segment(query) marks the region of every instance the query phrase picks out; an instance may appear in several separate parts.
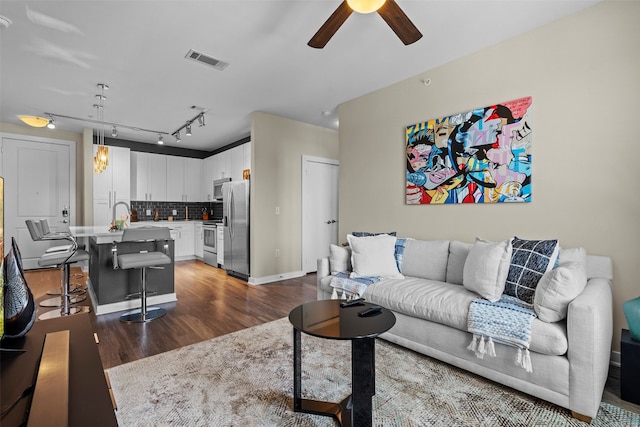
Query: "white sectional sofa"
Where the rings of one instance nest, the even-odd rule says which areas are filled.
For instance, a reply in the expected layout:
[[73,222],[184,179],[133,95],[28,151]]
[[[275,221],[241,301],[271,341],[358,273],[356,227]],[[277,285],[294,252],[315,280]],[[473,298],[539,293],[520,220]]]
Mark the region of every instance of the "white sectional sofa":
[[[368,285],[361,296],[370,302],[386,307],[394,312],[398,322],[382,338],[410,349],[451,364],[489,379],[569,409],[574,417],[590,422],[597,414],[608,372],[612,339],[612,265],[609,257],[588,255],[584,249],[560,249],[554,269],[545,273],[536,290],[536,313],[541,312],[531,323],[530,355],[532,372],[528,372],[514,362],[517,348],[495,343],[496,356],[480,358],[468,348],[473,336],[467,329],[469,305],[480,296],[465,285],[474,274],[469,268],[468,258],[476,244],[454,241],[430,241],[407,239],[401,259],[395,253],[400,275],[395,278],[381,277],[379,281]],[[332,245],[331,257],[318,259],[317,280],[317,299],[330,299],[337,291],[331,283],[336,274],[344,270],[353,270],[351,248]],[[585,275],[564,274],[561,267],[577,259]],[[577,287],[577,296],[565,294],[564,279],[584,282]],[[560,300],[537,306],[543,292],[557,292]],[[379,260],[363,260],[367,253],[358,253],[358,263],[377,264]],[[552,315],[547,317],[543,310],[552,310]]]

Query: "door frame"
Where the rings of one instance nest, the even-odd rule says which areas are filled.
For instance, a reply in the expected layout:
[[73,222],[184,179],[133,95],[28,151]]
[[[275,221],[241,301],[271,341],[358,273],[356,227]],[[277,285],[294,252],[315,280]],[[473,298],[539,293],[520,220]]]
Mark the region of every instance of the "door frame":
[[[304,172],[307,163],[323,163],[337,166],[339,169],[339,160],[327,158],[305,155],[303,154],[301,164],[301,173],[302,177],[301,190],[301,216],[302,214],[301,223],[301,256],[300,260],[301,270],[307,274],[304,261],[306,258],[306,252],[308,251],[306,242],[308,238],[307,236],[306,217],[305,213],[310,203],[312,203],[311,191],[306,191],[308,186],[310,185]],[[336,199],[338,199],[339,194],[336,194]]]
[[[75,225],[78,217],[77,212],[77,167],[76,163],[77,155],[77,141],[45,137],[36,136],[25,134],[19,134],[4,132],[0,132],[0,153],[4,152],[5,139],[28,141],[34,143],[43,143],[68,146],[69,152],[69,226]],[[3,166],[3,161],[0,161],[0,176],[5,177],[5,188],[7,181]],[[21,228],[14,217],[11,221],[16,224],[16,231]],[[37,266],[29,265],[24,267],[33,268],[37,268]],[[5,227],[7,222],[6,209],[5,210]],[[8,235],[5,232],[5,241]],[[22,228],[26,229],[26,224]],[[1,157],[4,159],[4,155]]]

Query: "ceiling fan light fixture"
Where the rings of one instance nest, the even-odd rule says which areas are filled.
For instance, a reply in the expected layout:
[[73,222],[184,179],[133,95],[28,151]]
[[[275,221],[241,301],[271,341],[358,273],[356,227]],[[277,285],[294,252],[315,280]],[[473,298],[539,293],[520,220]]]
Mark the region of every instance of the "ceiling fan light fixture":
[[32,127],[42,128],[48,125],[50,121],[46,118],[35,116],[18,116],[19,119],[26,124]]
[[384,4],[386,0],[346,0],[349,7],[354,11],[362,14],[366,14],[374,12],[381,8]]

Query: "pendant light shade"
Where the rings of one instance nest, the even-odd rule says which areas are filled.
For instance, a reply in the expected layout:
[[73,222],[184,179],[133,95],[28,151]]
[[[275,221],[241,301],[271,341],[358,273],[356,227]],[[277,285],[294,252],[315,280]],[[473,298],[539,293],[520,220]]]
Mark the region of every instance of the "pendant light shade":
[[362,14],[366,14],[371,13],[376,11],[383,6],[386,0],[346,0],[350,8],[354,11]]

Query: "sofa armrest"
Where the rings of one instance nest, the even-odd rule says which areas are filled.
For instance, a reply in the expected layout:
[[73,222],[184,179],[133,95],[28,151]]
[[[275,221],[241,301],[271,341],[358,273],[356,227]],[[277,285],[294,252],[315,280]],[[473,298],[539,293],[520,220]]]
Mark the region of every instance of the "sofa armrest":
[[320,284],[321,279],[330,275],[331,274],[330,269],[329,257],[326,257],[317,259],[317,299],[327,299],[324,297],[324,293],[321,289]]
[[613,313],[611,283],[610,279],[600,278],[593,278],[588,280],[587,284],[583,292],[569,304],[567,320],[568,350],[567,354],[570,364],[570,376],[569,380],[570,388],[570,410],[594,418],[598,411],[608,373],[610,359],[613,329]]

